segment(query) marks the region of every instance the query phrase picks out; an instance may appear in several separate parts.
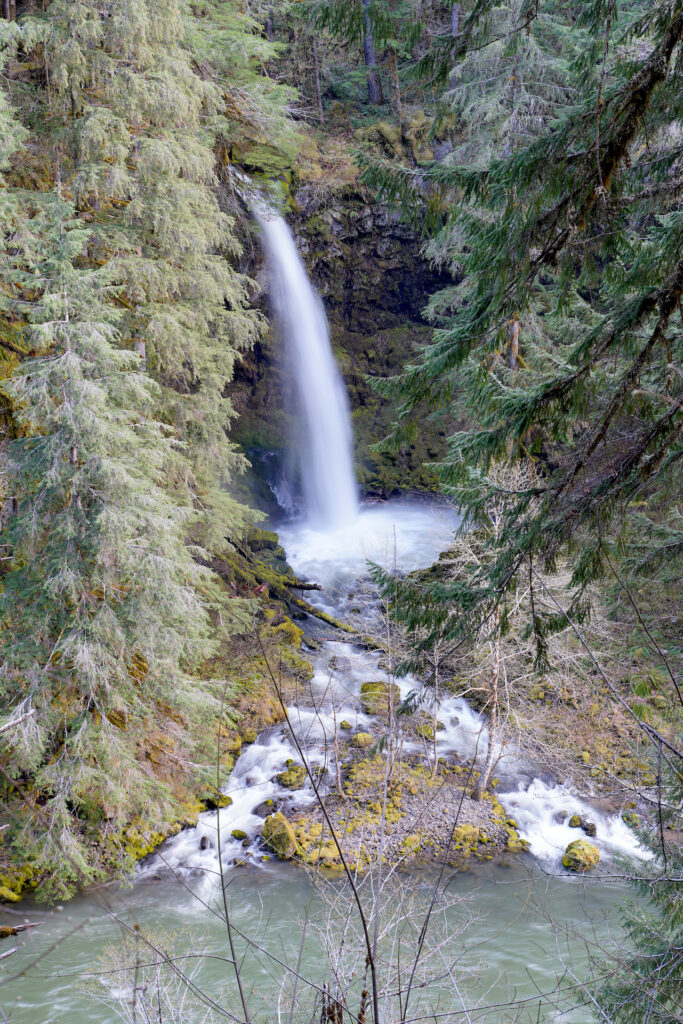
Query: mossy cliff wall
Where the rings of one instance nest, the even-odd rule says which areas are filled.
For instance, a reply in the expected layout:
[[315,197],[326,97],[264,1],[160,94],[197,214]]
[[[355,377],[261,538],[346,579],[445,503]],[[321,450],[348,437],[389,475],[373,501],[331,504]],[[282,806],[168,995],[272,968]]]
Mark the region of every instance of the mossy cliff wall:
[[[367,376],[389,376],[397,373],[427,339],[430,329],[420,315],[429,295],[445,281],[420,255],[420,240],[385,207],[373,204],[369,195],[356,183],[325,190],[306,183],[295,194],[288,217],[310,277],[323,298],[330,325],[333,348],[347,386],[352,409],[358,479],[366,493],[384,495],[400,489],[431,489],[435,480],[423,463],[440,455],[444,433],[438,413],[424,418],[419,438],[399,452],[381,455],[371,452],[369,446],[384,436],[394,417],[390,403],[379,399],[366,380]],[[296,433],[291,418],[291,383],[280,369],[280,343],[274,330],[242,363],[233,386],[233,400],[240,415],[233,434],[253,460],[254,471],[249,482],[257,502],[267,509],[272,498],[262,476],[277,470],[286,461],[290,438]],[[268,311],[266,274],[261,268],[264,308]]]

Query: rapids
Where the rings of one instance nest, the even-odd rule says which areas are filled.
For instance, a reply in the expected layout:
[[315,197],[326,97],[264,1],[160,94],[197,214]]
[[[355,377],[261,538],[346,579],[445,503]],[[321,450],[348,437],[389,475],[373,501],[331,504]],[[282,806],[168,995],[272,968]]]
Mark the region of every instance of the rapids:
[[[198,825],[169,840],[138,868],[132,889],[119,892],[110,887],[95,899],[79,896],[60,913],[26,905],[26,915],[44,926],[28,934],[10,966],[29,975],[0,987],[0,1011],[15,1024],[115,1024],[119,1014],[96,1000],[117,988],[112,975],[100,973],[112,959],[111,946],[121,939],[121,928],[102,907],[102,898],[127,926],[140,926],[151,936],[182,933],[183,948],[225,952],[225,928],[210,909],[220,890],[218,842],[235,925],[284,962],[297,961],[302,917],[307,908],[323,920],[330,907],[299,867],[266,859],[258,838],[263,819],[255,810],[265,799],[274,799],[285,812],[310,804],[314,797],[308,784],[296,791],[283,790],[275,776],[297,752],[284,726],[269,728],[239,756],[225,790],[233,797],[231,806],[201,815]],[[605,877],[574,877],[561,869],[558,858],[568,841],[582,834],[555,820],[559,811],[582,814],[597,823],[596,841],[608,871],[616,854],[638,852],[633,835],[617,817],[604,814],[568,786],[544,781],[511,749],[501,752],[499,800],[518,821],[520,833],[530,842],[531,854],[517,855],[508,866],[474,864],[468,872],[453,876],[448,889],[458,902],[443,911],[443,922],[457,951],[469,1006],[494,1004],[492,1011],[479,1010],[476,1020],[493,1024],[506,1020],[494,1006],[512,997],[527,999],[534,1013],[515,1020],[585,1024],[585,1010],[558,1011],[558,997],[540,998],[538,992],[552,990],[560,971],[558,956],[576,972],[582,972],[587,958],[581,937],[589,933],[606,942],[615,903],[624,887]],[[358,600],[365,557],[386,558],[401,571],[432,561],[443,547],[457,521],[456,513],[438,504],[406,500],[362,508],[357,521],[334,534],[318,533],[303,522],[286,524],[280,531],[295,569],[325,582],[319,603],[340,613]],[[359,684],[367,678],[386,678],[375,654],[347,642],[326,642],[310,654],[315,668],[309,701],[288,708],[293,727],[313,764],[331,765],[330,741],[341,714],[355,727],[367,729],[373,723],[358,707]],[[486,721],[461,698],[446,696],[437,713],[447,728],[437,734],[440,754],[483,755],[486,742]],[[246,958],[242,971],[250,991],[255,1024],[273,1024],[281,981],[270,962],[261,954]],[[234,987],[225,982],[225,970],[210,959],[203,963],[197,980],[221,997],[232,1013],[238,1012]],[[323,979],[319,932],[310,933],[301,951],[301,971],[311,979]],[[415,872],[410,891],[429,900],[431,872]],[[398,681],[404,696],[419,683],[410,677]],[[77,978],[92,973],[88,996]],[[247,833],[244,840],[232,837],[233,829]]]

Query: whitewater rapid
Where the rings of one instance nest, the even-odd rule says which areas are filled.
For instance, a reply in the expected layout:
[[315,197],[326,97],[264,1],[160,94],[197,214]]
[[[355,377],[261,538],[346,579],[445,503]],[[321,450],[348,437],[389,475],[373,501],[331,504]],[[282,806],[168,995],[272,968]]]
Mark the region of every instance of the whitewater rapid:
[[[367,558],[403,572],[430,564],[447,546],[460,517],[448,506],[406,499],[363,507],[354,521],[336,530],[321,531],[300,520],[283,524],[279,533],[290,563],[300,577],[320,583],[324,590],[311,596],[322,609],[344,617],[359,599],[372,602],[372,590],[367,575]],[[282,787],[276,778],[290,760],[300,761],[297,748],[285,724],[269,728],[252,744],[244,746],[224,790],[232,802],[221,810],[202,813],[197,826],[170,840],[140,867],[139,878],[155,877],[167,869],[215,884],[224,872],[241,865],[266,866],[270,858],[259,840],[264,818],[274,805],[286,815],[313,805],[314,794],[307,778],[302,788],[293,791]],[[644,855],[635,836],[619,816],[600,811],[588,796],[579,795],[569,783],[554,782],[534,774],[534,769],[511,744],[498,751],[499,800],[529,844],[530,854],[550,872],[562,874],[560,859],[569,842],[584,835],[567,824],[574,813],[596,824],[596,835],[590,839],[599,849],[603,865],[617,854]],[[376,653],[345,640],[322,642],[319,648],[306,651],[314,666],[309,692],[300,703],[287,706],[290,722],[311,766],[328,772],[321,778],[331,780],[334,773],[333,755],[335,732],[341,741],[350,733],[339,724],[344,721],[354,731],[377,731],[377,720],[361,711],[360,685],[367,680],[390,680]],[[488,742],[486,720],[464,698],[446,695],[435,710],[441,727],[436,734],[438,756],[459,760],[485,756]],[[418,678],[407,676],[396,680],[403,698],[421,687]],[[404,751],[425,755],[424,742],[412,736],[404,740]]]

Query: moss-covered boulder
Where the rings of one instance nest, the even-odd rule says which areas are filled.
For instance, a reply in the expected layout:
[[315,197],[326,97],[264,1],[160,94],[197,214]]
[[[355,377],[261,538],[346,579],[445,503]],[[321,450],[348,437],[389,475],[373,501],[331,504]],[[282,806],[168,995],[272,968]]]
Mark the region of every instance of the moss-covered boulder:
[[595,837],[597,829],[595,824],[583,818],[579,814],[575,814],[570,817],[568,824],[570,828],[581,828],[585,834],[591,837]]
[[419,737],[429,741],[433,741],[435,735],[433,726],[425,721],[417,725],[416,731]]
[[351,730],[352,726],[348,721],[344,720],[342,720],[339,725],[339,728],[346,731]]
[[360,701],[362,709],[369,714],[388,714],[390,707],[397,708],[400,701],[400,690],[398,685],[380,680],[364,682],[361,686]]
[[241,841],[247,839],[247,834],[244,830],[238,829],[234,829],[231,833],[232,838]]
[[255,742],[257,738],[257,731],[253,728],[249,727],[244,729],[241,738],[243,744],[251,744]]
[[228,807],[234,802],[230,794],[222,793],[217,794],[215,789],[205,792],[200,798],[203,805],[202,809],[210,809],[208,810],[222,809]]
[[472,824],[463,824],[454,828],[452,838],[455,848],[462,848],[466,847],[475,848],[480,840],[480,831],[479,827]]
[[360,732],[353,736],[350,742],[352,746],[359,748],[369,748],[374,743],[373,737],[370,733],[364,732]]
[[562,865],[568,870],[579,873],[584,873],[596,867],[599,862],[599,851],[597,847],[583,839],[573,841],[569,844],[562,858]]
[[262,832],[263,842],[282,860],[291,859],[297,852],[297,843],[293,827],[281,812],[276,812],[265,819]]
[[301,789],[305,783],[306,777],[306,772],[303,765],[291,764],[284,771],[277,774],[277,780],[279,784],[285,788],[292,790]]

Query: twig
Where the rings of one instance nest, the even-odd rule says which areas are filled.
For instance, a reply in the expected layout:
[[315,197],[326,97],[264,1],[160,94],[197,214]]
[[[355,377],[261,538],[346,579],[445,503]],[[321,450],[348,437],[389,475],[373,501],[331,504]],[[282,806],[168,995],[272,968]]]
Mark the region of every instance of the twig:
[[15,727],[34,715],[37,709],[33,708],[19,717],[5,722],[0,728],[0,734],[1,734]]

